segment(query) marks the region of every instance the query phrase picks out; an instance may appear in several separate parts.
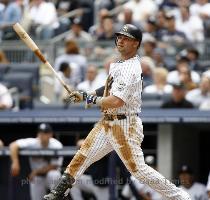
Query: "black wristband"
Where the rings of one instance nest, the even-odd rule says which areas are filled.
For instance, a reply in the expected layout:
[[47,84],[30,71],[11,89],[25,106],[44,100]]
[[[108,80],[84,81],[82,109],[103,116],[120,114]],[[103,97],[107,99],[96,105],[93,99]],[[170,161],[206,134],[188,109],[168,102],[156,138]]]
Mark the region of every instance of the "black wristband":
[[103,86],[95,90],[97,96],[103,96],[104,91],[105,87],[106,86]]
[[87,92],[82,92],[83,96],[83,101],[86,101],[87,97]]

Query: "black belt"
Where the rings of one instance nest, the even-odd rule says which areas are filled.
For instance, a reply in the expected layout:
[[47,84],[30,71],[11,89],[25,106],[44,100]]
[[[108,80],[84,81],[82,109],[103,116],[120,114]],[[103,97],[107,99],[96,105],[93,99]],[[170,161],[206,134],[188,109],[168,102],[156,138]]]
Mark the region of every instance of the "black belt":
[[127,117],[127,116],[123,114],[116,115],[106,114],[104,116],[104,120],[110,121],[114,121],[116,119],[120,120],[128,118]]

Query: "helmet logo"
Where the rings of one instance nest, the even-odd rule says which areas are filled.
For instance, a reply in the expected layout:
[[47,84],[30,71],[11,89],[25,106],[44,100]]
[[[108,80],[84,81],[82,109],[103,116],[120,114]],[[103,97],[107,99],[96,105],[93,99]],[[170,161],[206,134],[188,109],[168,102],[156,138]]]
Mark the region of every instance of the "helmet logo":
[[124,25],[122,30],[125,32],[129,31],[128,30],[128,29],[127,25]]

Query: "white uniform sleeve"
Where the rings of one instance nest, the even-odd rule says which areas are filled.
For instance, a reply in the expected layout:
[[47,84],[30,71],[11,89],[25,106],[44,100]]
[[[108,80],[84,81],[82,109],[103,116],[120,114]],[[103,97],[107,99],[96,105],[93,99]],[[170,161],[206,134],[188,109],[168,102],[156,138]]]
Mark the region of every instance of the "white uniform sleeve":
[[208,200],[208,196],[206,187],[204,187],[206,186],[200,183],[194,183],[192,192],[194,192],[193,196],[196,197],[193,199],[197,199],[196,198],[200,200]]
[[207,190],[204,186],[203,189],[202,195],[200,199],[203,200],[208,200],[208,195]]
[[16,140],[16,144],[17,144],[19,148],[29,148],[33,146],[34,146],[34,145],[36,142],[36,138],[25,138],[27,139],[22,139]]
[[[140,75],[137,79],[137,76],[134,70],[135,69],[134,66],[131,65],[124,68],[119,72],[117,74],[115,78],[114,76],[114,81],[112,87],[112,95],[113,95],[120,98],[121,99],[126,103],[128,103],[132,94],[136,91],[133,90],[137,89],[135,86],[136,83],[141,80],[141,79]],[[140,66],[139,67],[140,69]]]
[[[58,158],[53,158],[50,160],[50,164],[59,166],[60,168],[62,166],[63,162],[63,157],[56,157]],[[62,149],[63,147],[62,143],[61,143],[57,140],[53,138],[51,140],[53,144],[53,148],[56,149]]]

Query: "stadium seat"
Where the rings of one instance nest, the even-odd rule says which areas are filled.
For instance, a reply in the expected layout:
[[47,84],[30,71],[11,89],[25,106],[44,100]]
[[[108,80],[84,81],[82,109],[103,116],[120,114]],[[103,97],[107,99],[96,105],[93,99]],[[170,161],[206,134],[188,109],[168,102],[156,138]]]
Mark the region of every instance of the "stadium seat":
[[204,61],[200,60],[199,62],[200,72],[203,72],[209,69],[210,67],[210,60],[202,60]]
[[171,98],[171,94],[165,94],[161,95],[156,93],[155,95],[155,93],[149,94],[151,93],[147,94],[149,93],[143,93],[142,96],[142,102],[143,100],[142,107],[145,108],[160,108],[162,106],[163,102],[164,102],[170,99]]
[[23,72],[32,73],[33,77],[34,84],[37,85],[38,85],[39,81],[39,63],[12,63],[10,64],[9,65],[10,69],[9,71],[10,73]]
[[143,91],[142,95],[142,99],[143,101],[152,100],[160,100],[161,99],[161,95],[160,95],[156,93],[144,93]]
[[5,74],[6,73],[8,73],[6,72],[10,69],[9,68],[8,64],[0,64],[0,81],[2,81],[3,77]]
[[7,83],[9,87],[17,87],[19,91],[20,95],[20,100],[19,98],[20,106],[19,104],[20,109],[29,108],[33,108],[33,95],[34,97],[33,88],[33,77],[32,73],[20,72],[16,72],[18,73],[8,73],[3,77],[3,81]]
[[163,100],[150,100],[146,101],[143,101],[142,105],[142,109],[146,108],[153,109],[157,109],[161,107],[163,103]]

